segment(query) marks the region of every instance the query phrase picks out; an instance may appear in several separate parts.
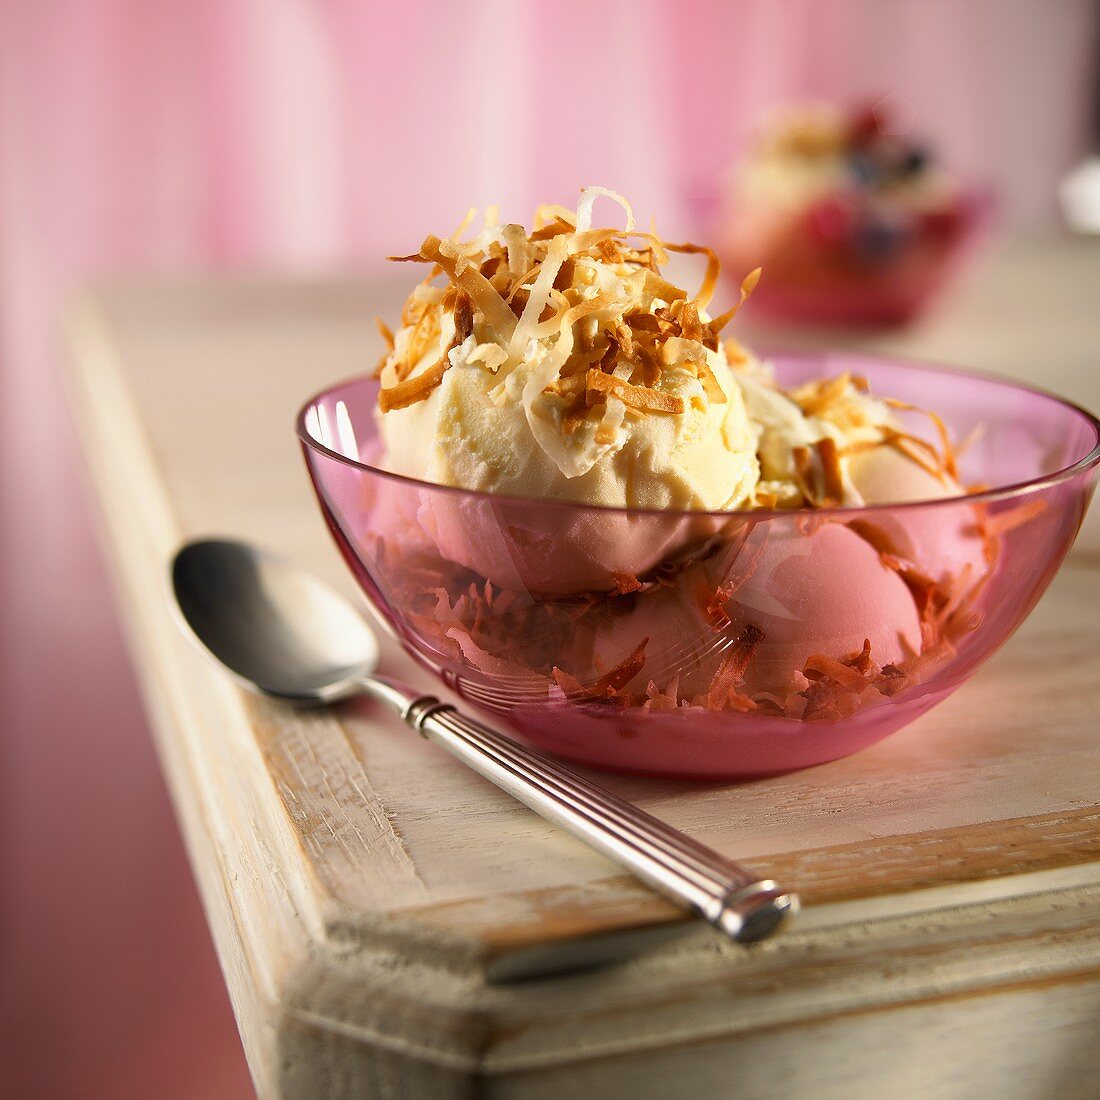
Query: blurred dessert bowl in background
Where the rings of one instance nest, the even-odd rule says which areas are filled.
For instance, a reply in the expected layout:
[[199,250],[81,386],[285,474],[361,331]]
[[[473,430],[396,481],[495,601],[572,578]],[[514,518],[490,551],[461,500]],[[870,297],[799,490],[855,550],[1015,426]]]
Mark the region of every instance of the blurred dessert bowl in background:
[[761,125],[751,148],[730,176],[715,234],[723,255],[735,270],[748,256],[767,269],[769,277],[755,308],[786,320],[816,323],[887,325],[908,322],[921,314],[944,288],[991,222],[993,203],[989,191],[965,185],[938,161],[931,146],[905,133],[897,111],[885,100],[849,111],[827,104],[808,104],[777,109]]

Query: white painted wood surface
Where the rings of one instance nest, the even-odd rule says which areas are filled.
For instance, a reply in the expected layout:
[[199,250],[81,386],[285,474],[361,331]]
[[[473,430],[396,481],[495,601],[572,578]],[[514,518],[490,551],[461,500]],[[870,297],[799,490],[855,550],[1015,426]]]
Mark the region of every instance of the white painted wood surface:
[[[261,1096],[717,1096],[832,1095],[1090,1097],[1100,1094],[1096,1023],[1100,999],[1100,625],[1100,528],[1092,516],[1071,561],[1021,632],[964,690],[914,726],[851,759],[753,784],[687,784],[603,776],[608,785],[731,855],[772,872],[808,899],[806,915],[781,939],[748,951],[730,946],[363,703],[330,715],[297,713],[247,696],[228,683],[179,633],[170,611],[165,566],[181,538],[206,533],[240,535],[277,547],[353,591],[312,499],[291,426],[295,409],[309,393],[375,360],[374,313],[396,313],[399,285],[351,279],[327,283],[213,282],[103,288],[72,310],[73,395],[151,716]],[[1100,408],[1100,320],[1088,306],[1100,288],[1100,251],[1091,241],[1017,247],[929,326],[880,346],[1016,375]],[[628,958],[611,967],[513,984],[486,983],[512,969],[551,967],[587,952]],[[426,677],[389,643],[386,666],[412,680]]]

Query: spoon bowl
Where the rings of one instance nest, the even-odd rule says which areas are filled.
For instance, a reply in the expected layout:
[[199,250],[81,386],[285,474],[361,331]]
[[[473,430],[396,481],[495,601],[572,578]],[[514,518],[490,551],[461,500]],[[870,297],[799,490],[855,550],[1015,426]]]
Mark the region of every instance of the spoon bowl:
[[172,583],[177,604],[190,629],[208,650],[240,680],[270,696],[304,704],[332,703],[363,691],[363,680],[379,666],[379,647],[368,624],[343,597],[321,580],[277,557],[231,540],[205,540],[188,544],[179,551],[172,565]]

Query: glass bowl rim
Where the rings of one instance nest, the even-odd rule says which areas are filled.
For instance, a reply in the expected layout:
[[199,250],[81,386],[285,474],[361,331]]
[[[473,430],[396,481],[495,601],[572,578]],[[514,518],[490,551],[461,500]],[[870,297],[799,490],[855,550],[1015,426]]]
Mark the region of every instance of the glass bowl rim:
[[351,458],[321,443],[306,430],[305,421],[310,409],[339,390],[376,381],[374,375],[357,374],[328,385],[313,394],[301,406],[295,418],[296,433],[303,446],[351,468],[401,484],[492,503],[547,507],[637,517],[673,516],[686,519],[704,517],[718,518],[741,517],[756,520],[800,516],[833,517],[947,506],[961,502],[990,503],[1029,495],[1073,478],[1100,463],[1100,419],[1083,407],[1047,390],[991,372],[967,370],[943,364],[895,356],[882,356],[836,349],[815,351],[772,348],[759,352],[759,359],[807,360],[838,356],[850,361],[894,365],[985,382],[1045,398],[1079,415],[1094,433],[1092,450],[1071,464],[1049,474],[969,494],[919,500],[813,508],[733,509],[720,510],[624,507],[538,497],[496,493],[431,482],[397,473]]

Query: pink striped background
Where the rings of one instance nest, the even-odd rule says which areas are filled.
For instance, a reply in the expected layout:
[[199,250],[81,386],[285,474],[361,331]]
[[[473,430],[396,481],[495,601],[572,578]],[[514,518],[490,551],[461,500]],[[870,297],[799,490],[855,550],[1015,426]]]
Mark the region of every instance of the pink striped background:
[[711,189],[761,109],[793,97],[891,96],[959,171],[997,184],[1010,226],[1027,233],[1053,224],[1055,181],[1084,149],[1097,16],[1091,0],[627,0],[526,3],[513,0],[400,0],[0,0],[0,721],[0,971],[3,975],[2,1073],[16,1074],[10,1096],[246,1096],[248,1087],[228,1008],[148,742],[90,527],[82,476],[60,403],[56,371],[58,306],[75,287],[106,272],[275,267],[299,271],[372,262],[455,222],[468,205],[500,202],[507,217],[524,218],[539,200],[570,202],[583,183],[619,188],[672,235],[691,230],[691,195]]

